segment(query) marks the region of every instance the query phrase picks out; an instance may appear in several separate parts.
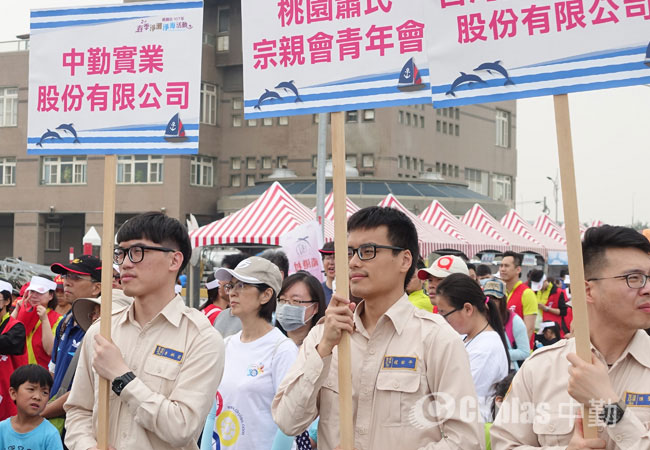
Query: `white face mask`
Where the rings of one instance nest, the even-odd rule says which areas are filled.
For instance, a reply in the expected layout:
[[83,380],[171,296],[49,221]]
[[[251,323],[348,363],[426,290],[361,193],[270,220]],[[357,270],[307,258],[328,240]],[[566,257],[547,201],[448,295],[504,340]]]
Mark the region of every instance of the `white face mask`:
[[293,331],[305,325],[307,321],[312,319],[305,320],[306,306],[296,306],[287,303],[278,305],[275,316],[276,320],[282,327],[285,331]]

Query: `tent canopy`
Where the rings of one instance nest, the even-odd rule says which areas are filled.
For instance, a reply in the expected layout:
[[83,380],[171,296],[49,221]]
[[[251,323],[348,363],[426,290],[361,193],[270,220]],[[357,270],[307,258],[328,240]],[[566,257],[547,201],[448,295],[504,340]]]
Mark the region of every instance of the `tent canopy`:
[[501,219],[501,224],[508,229],[533,242],[535,242],[543,246],[547,251],[566,251],[566,246],[555,240],[543,234],[538,231],[521,217],[513,208]]

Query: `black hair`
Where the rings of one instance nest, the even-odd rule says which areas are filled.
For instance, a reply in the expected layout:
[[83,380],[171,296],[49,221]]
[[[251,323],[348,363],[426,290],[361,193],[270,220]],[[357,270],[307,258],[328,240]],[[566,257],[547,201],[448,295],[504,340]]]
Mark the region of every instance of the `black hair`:
[[183,256],[183,260],[179,269],[177,276],[181,274],[189,261],[191,254],[191,245],[188,233],[184,225],[176,219],[167,216],[159,212],[148,212],[136,216],[128,220],[122,225],[118,231],[116,239],[117,243],[126,241],[142,239],[147,239],[155,243],[176,249],[181,252]]
[[421,257],[417,259],[416,268],[418,270],[420,270],[426,268],[426,266],[422,258]]
[[260,309],[258,312],[258,316],[264,319],[268,322],[271,323],[273,319],[273,313],[275,312],[277,303],[277,294],[270,285],[263,283],[258,284],[251,284],[261,293],[265,292],[267,289],[271,289],[273,293],[270,299],[267,303],[261,305]]
[[476,265],[472,263],[466,263],[466,267],[467,265],[468,270],[473,270],[476,274]]
[[515,371],[511,371],[508,375],[501,380],[493,384],[493,388],[495,395],[492,406],[492,417],[495,418],[496,416],[496,397],[504,398],[507,394],[513,379],[516,373]]
[[[481,287],[467,275],[458,273],[447,276],[437,287],[435,295],[445,297],[455,309],[462,309],[465,303],[469,303],[482,315],[486,318],[490,326],[499,334],[507,357],[508,365],[508,371],[511,363],[505,330],[498,308],[494,300],[490,297],[485,295]],[[486,303],[486,298],[489,299]]]
[[562,278],[564,278],[568,273],[569,272],[565,269],[561,269],[559,273],[559,277]]
[[27,364],[29,365],[24,365],[16,369],[10,376],[10,387],[17,391],[19,386],[27,382],[33,383],[51,389],[53,382],[52,377],[48,370],[37,364]]
[[1,295],[3,300],[7,300],[11,301],[12,299],[12,293],[6,290],[2,290],[4,291],[0,291],[0,295]]
[[485,264],[480,264],[476,267],[476,271],[477,277],[482,277],[488,275],[492,276],[492,272],[491,267]]
[[533,282],[537,283],[541,281],[544,275],[544,271],[540,269],[534,269],[529,272],[529,279]]
[[[213,303],[218,297],[219,292],[219,288],[218,286],[212,289],[208,289],[207,292],[208,297],[206,301],[199,308],[200,311],[204,310],[207,306]],[[215,278],[214,274],[210,274],[205,282],[209,283],[215,280]]]
[[288,258],[285,252],[279,249],[268,249],[259,254],[259,256],[272,262],[278,267],[282,274],[283,278],[288,276],[289,268],[289,263]]
[[[278,295],[278,297],[298,282],[302,282],[307,286],[311,299],[319,304],[316,312],[311,321],[310,329],[314,327],[321,318],[324,317],[327,306],[323,287],[320,281],[310,273],[305,271],[299,271],[284,279],[281,290]],[[281,331],[285,332],[278,322],[276,320],[276,325]]]
[[[418,241],[418,237],[416,229],[412,221],[402,212],[394,208],[374,206],[361,209],[348,218],[348,232],[360,229],[374,229],[383,226],[387,227],[387,235],[391,245],[402,248],[409,251],[412,257],[412,262],[410,267],[406,274],[404,281],[404,290],[413,276],[419,256]],[[396,256],[400,250],[393,250],[393,252]]]
[[511,251],[507,251],[502,254],[502,261],[505,257],[509,256],[513,258],[515,267],[521,267],[522,263],[522,258],[521,254]]
[[646,253],[650,253],[650,243],[646,237],[632,228],[619,226],[603,225],[602,226],[589,228],[585,233],[582,244],[582,248],[585,278],[591,278],[598,275],[598,271],[606,265],[605,256],[606,250],[612,248],[633,248],[638,249]]
[[221,266],[226,268],[233,269],[242,261],[248,257],[244,254],[240,252],[236,253],[227,255],[222,259]]

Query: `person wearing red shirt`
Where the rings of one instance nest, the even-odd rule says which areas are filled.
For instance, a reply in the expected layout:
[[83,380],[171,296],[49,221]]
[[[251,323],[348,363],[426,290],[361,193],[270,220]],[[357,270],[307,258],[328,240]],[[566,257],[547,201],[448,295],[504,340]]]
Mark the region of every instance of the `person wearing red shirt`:
[[12,300],[12,285],[6,281],[0,280],[0,421],[4,420],[9,417],[16,415],[16,407],[10,397],[9,391],[10,383],[9,379],[14,370],[20,366],[27,364],[27,359],[25,351],[25,342],[26,338],[24,325],[11,317],[8,310]]
[[219,289],[220,285],[219,280],[215,279],[214,275],[210,275],[207,280],[205,286],[207,290],[208,298],[204,304],[200,306],[199,310],[203,312],[210,321],[213,326],[216,319],[221,312],[229,307],[229,303],[222,298],[219,294]]

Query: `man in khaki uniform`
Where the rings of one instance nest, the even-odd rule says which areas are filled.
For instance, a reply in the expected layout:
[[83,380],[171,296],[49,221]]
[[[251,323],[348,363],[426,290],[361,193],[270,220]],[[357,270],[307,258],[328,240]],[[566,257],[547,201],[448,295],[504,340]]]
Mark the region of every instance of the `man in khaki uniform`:
[[79,362],[70,396],[65,405],[68,430],[65,441],[70,450],[94,449],[97,445],[97,390],[100,376],[112,381],[109,409],[109,445],[119,450],[134,449],[142,450],[197,449],[197,440],[221,379],[224,362],[224,343],[205,316],[197,310],[186,307],[181,297],[174,293],[175,279],[188,262],[191,251],[189,238],[185,229],[178,221],[159,213],[148,213],[129,219],[118,231],[114,260],[121,266],[121,278],[124,294],[134,297],[134,304],[112,311],[112,344],[99,334],[99,322],[90,327],[83,342]]
[[[650,245],[646,238],[631,228],[605,226],[587,229],[583,243],[587,301],[592,349],[592,363],[583,362],[575,353],[574,339],[563,340],[549,347],[537,351],[525,362],[515,378],[491,430],[493,450],[520,449],[594,449],[649,450],[650,443],[650,337],[642,330],[650,326]],[[584,439],[582,432],[582,420],[600,427],[598,439]],[[574,420],[580,404],[591,405],[595,411],[591,417]]]
[[[413,275],[418,254],[418,241],[414,225],[403,213],[391,208],[372,207],[363,209],[350,217],[348,224],[348,245],[351,294],[363,298],[354,312],[349,300],[334,295],[326,313],[325,322],[313,328],[303,343],[297,360],[281,384],[272,405],[273,418],[287,435],[299,435],[319,415],[318,442],[319,449],[330,450],[339,445],[338,366],[337,346],[343,331],[351,332],[352,382],[355,448],[359,450],[396,449],[479,449],[481,440],[477,420],[477,402],[466,352],[459,337],[441,317],[416,308],[409,302],[405,292],[406,283]],[[463,415],[459,405],[463,400],[474,409]],[[431,400],[438,400],[438,408]]]

